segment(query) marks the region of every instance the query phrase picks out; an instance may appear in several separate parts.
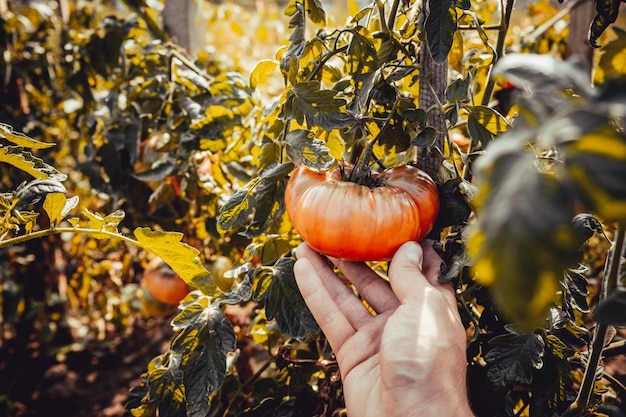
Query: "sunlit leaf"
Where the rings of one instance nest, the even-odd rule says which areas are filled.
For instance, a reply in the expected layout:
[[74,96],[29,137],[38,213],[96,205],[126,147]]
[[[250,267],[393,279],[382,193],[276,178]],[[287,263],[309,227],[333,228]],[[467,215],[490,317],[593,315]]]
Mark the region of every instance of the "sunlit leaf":
[[253,88],[266,84],[268,78],[275,72],[278,67],[278,62],[271,60],[262,60],[257,63],[255,67],[252,71],[250,75],[250,87]]
[[183,234],[176,232],[153,231],[145,227],[139,227],[134,230],[134,234],[141,246],[157,255],[166,263],[189,285],[200,290],[203,294],[211,296],[220,292],[209,278],[210,274],[201,263],[199,257],[199,251],[195,248],[181,241]]
[[61,215],[66,205],[67,199],[64,193],[55,193],[46,194],[46,196],[43,204],[43,208],[48,216],[51,225],[55,225],[57,223],[62,220]]
[[360,75],[374,73],[380,67],[380,63],[378,59],[378,54],[375,45],[375,41],[371,33],[364,27],[358,27],[351,32],[353,36],[348,49],[348,58],[347,69],[356,79]]
[[19,132],[14,132],[12,126],[0,122],[0,138],[4,139],[18,146],[23,148],[36,149],[46,149],[51,147],[55,145],[54,143],[47,143],[35,140]]
[[473,142],[480,142],[484,147],[496,136],[506,131],[509,126],[505,118],[492,108],[485,106],[472,106],[469,108],[468,123],[468,130]]
[[24,150],[21,146],[0,146],[0,162],[5,162],[31,175],[36,178],[44,180],[50,179],[51,180],[64,181],[67,177],[66,175],[61,173],[53,167],[42,160],[34,156],[29,152]]
[[323,5],[321,0],[306,0],[306,9],[308,16],[311,20],[311,21],[319,26],[325,26],[326,22],[326,13]]
[[296,165],[303,164],[318,170],[327,170],[333,165],[334,159],[329,153],[329,151],[324,142],[314,137],[314,131],[298,129],[290,131],[285,138],[287,145],[287,155]]

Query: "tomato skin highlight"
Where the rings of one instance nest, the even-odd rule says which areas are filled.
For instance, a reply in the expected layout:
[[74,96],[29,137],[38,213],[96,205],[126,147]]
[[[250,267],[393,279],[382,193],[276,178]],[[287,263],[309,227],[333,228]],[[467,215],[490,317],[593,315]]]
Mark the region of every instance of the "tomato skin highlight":
[[325,172],[319,172],[302,165],[294,170],[286,188],[285,203],[288,214],[295,228],[305,242],[322,254],[352,261],[368,261],[389,260],[400,246],[407,241],[421,241],[431,229],[439,211],[439,200],[436,184],[427,174],[415,167],[407,165],[390,168],[379,174],[374,174],[371,186],[341,180],[340,168]]

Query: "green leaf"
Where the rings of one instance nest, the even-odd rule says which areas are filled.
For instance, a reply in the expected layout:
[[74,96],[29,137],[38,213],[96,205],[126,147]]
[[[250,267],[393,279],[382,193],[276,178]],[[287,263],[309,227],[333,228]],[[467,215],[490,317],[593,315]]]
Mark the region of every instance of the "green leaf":
[[326,13],[323,5],[320,0],[306,0],[306,9],[308,16],[311,20],[311,21],[319,26],[325,26],[326,22]]
[[469,89],[471,82],[471,78],[469,75],[464,78],[459,78],[453,81],[446,89],[445,96],[447,101],[452,102],[463,101],[468,99]]
[[347,52],[348,56],[347,69],[348,73],[353,74],[353,78],[357,79],[361,76],[368,74],[374,74],[378,68],[380,68],[381,63],[378,59],[378,53],[375,46],[376,41],[366,28],[360,26],[351,31],[353,35]]
[[424,24],[425,28],[427,44],[433,60],[438,64],[444,64],[452,47],[454,35],[457,28],[457,21],[458,19],[456,7],[456,2],[453,0],[428,0],[428,6],[429,12]]
[[598,304],[592,315],[593,320],[604,324],[621,327],[626,325],[626,290],[619,289],[609,295]]
[[285,137],[287,155],[296,165],[303,164],[318,170],[327,170],[333,165],[335,160],[330,154],[328,149],[323,141],[314,137],[314,132],[309,130],[298,129],[289,132]]
[[567,356],[567,346],[554,335],[547,335],[542,339],[545,344],[543,359],[543,365],[540,369],[535,370],[531,386],[533,394],[530,403],[533,410],[533,415],[542,416],[550,416],[557,414],[557,410],[568,404],[568,389],[571,387],[572,381],[570,374],[570,366]]
[[61,173],[53,167],[44,162],[43,160],[34,156],[29,152],[24,150],[21,146],[0,146],[0,162],[4,162],[10,164],[19,169],[29,174],[38,179],[44,180],[48,180],[64,181],[67,177],[66,175]]
[[342,98],[336,97],[339,93],[334,90],[322,90],[320,82],[315,80],[300,82],[294,85],[284,105],[280,117],[284,119],[294,119],[301,125],[307,122],[309,126],[318,126],[328,131],[346,127],[354,122],[354,118],[345,110],[346,100]]
[[544,340],[538,335],[533,333],[519,333],[508,327],[509,333],[495,337],[489,341],[491,348],[486,354],[484,358],[488,366],[487,377],[495,386],[508,389],[518,384],[528,384],[532,382],[533,378],[533,371],[542,367],[545,344]]
[[[105,231],[113,233],[118,233],[118,227],[120,223],[124,218],[125,214],[122,210],[118,210],[103,217],[97,213],[93,213],[86,208],[83,208],[82,212],[84,216],[88,218],[89,224],[89,228],[93,230],[101,231]],[[104,235],[99,235],[99,237],[107,238],[110,236]]]
[[564,271],[577,262],[579,243],[571,223],[574,212],[574,197],[569,188],[551,175],[538,172],[533,155],[518,150],[517,142],[503,139],[492,142],[487,152],[475,162],[479,192],[476,200],[478,220],[471,232],[467,249],[475,262],[473,269],[477,280],[490,288],[496,302],[505,317],[526,330],[543,324],[549,308],[555,303]]
[[27,136],[22,133],[18,132],[14,132],[12,126],[5,124],[0,122],[0,138],[4,139],[22,148],[37,149],[46,149],[55,145],[52,143],[47,143],[38,141]]
[[252,71],[250,75],[250,87],[254,89],[262,85],[266,84],[268,78],[275,72],[279,65],[279,63],[273,60],[266,59],[258,62],[255,67]]
[[43,205],[43,208],[46,212],[48,216],[51,226],[57,225],[58,221],[62,220],[61,215],[64,209],[67,202],[66,194],[54,192],[46,195]]
[[576,140],[569,142],[563,146],[565,167],[586,207],[606,221],[626,221],[626,184],[623,180],[626,176],[626,135],[610,126],[605,126],[596,130],[588,132]]
[[592,47],[599,48],[597,41],[600,36],[608,27],[616,21],[618,16],[621,0],[594,0],[597,14],[593,20],[589,32],[589,42]]
[[134,230],[134,234],[141,246],[157,255],[166,263],[189,285],[199,290],[209,297],[220,293],[212,280],[209,279],[210,275],[209,271],[204,268],[199,259],[199,251],[195,248],[186,244],[181,241],[183,234],[178,232],[153,231],[146,227],[139,227]]
[[422,148],[428,148],[432,147],[439,136],[439,132],[435,128],[428,126],[420,132],[413,138],[411,140],[410,144],[417,147]]
[[218,232],[223,233],[243,227],[250,221],[248,230],[241,233],[256,236],[264,232],[267,227],[276,219],[281,216],[284,210],[283,197],[286,176],[293,170],[294,163],[272,164],[234,194],[221,208],[217,221]]
[[589,288],[588,290],[589,283],[584,274],[588,271],[582,267],[578,269],[568,269],[564,275],[564,287],[565,292],[564,296],[569,306],[576,309],[581,312],[586,313],[590,311],[587,298],[589,294]]
[[305,303],[298,289],[293,272],[294,259],[290,257],[283,257],[278,260],[273,268],[259,268],[253,283],[253,298],[257,301],[264,301],[266,315],[269,320],[275,319],[282,333],[300,340],[304,340],[308,336],[319,333],[319,327]]
[[27,208],[29,206],[37,203],[47,196],[48,194],[55,193],[65,194],[67,190],[65,188],[59,181],[51,179],[36,179],[29,182],[21,184],[16,190],[15,196],[19,202],[15,206],[18,210]]
[[289,23],[289,28],[293,28],[293,31],[289,38],[289,45],[280,62],[280,69],[283,74],[292,85],[298,81],[296,76],[299,68],[299,60],[302,55],[306,44],[305,31],[305,21],[302,3],[292,0],[286,9],[285,14],[292,17]]
[[479,142],[484,147],[498,135],[506,131],[509,126],[505,118],[492,108],[485,106],[469,106],[468,123],[468,131],[473,142]]
[[174,329],[178,331],[172,342],[171,349],[180,355],[182,359],[180,368],[183,373],[184,385],[186,389],[187,415],[196,416],[204,416],[208,414],[210,403],[210,398],[223,384],[226,372],[226,358],[228,353],[234,351],[236,344],[235,334],[232,325],[221,310],[218,305],[208,305],[208,297],[200,297],[194,302],[185,306],[173,322]]

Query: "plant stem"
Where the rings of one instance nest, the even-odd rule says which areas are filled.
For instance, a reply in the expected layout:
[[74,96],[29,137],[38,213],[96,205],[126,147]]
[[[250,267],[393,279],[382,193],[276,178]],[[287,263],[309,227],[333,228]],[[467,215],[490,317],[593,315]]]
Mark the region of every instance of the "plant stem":
[[[583,380],[576,399],[563,414],[562,417],[570,417],[581,416],[583,412],[589,404],[593,393],[593,389],[595,381],[596,372],[602,356],[605,340],[609,325],[603,323],[599,323],[596,328],[590,354],[584,375]],[[621,258],[624,251],[624,242],[626,234],[626,229],[620,227],[616,232],[617,237],[612,249],[607,259],[604,278],[602,284],[601,300],[605,298],[612,291],[616,288],[619,275],[619,267]]]
[[73,227],[57,227],[55,228],[45,229],[5,240],[0,242],[0,248],[6,247],[26,242],[26,241],[56,234],[69,233],[79,233],[89,235],[94,235],[94,237],[99,237],[96,235],[105,235],[106,238],[120,239],[121,240],[139,247],[144,248],[141,243],[131,238],[122,235],[118,233],[104,230],[96,230],[87,228]]
[[494,61],[490,68],[488,79],[481,102],[482,105],[488,105],[492,97],[495,84],[495,79],[490,76],[493,67],[499,59],[503,57],[507,33],[509,28],[514,4],[515,4],[515,0],[505,0],[504,10],[502,16],[498,32],[496,44]]
[[400,0],[394,0],[393,4],[391,8],[391,12],[389,16],[389,20],[387,26],[390,31],[394,31],[395,21],[397,16]]

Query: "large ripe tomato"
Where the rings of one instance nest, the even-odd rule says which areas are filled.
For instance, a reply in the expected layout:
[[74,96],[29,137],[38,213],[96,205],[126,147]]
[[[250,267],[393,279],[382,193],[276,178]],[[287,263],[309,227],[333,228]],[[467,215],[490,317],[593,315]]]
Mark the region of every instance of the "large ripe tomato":
[[[386,169],[380,174],[373,174],[369,186],[342,180],[340,168],[325,172],[318,172],[301,164],[293,173],[287,185],[285,196],[286,209],[295,228],[301,236],[312,248],[326,255],[354,261],[389,260],[400,246],[407,241],[421,241],[431,229],[439,211],[439,198],[436,184],[426,173],[415,167],[404,165]],[[350,166],[343,169],[350,170]]]
[[167,304],[173,304],[177,305],[190,291],[189,286],[175,273],[166,267],[159,267],[155,268],[149,268],[144,271],[142,283],[143,288],[155,299],[160,302]]

